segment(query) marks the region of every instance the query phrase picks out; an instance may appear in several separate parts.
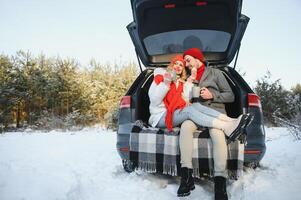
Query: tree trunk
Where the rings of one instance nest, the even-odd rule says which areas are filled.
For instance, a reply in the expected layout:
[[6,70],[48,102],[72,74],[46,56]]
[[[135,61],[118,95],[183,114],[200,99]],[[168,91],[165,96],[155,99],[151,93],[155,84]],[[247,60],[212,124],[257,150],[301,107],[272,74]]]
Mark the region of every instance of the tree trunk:
[[21,110],[20,106],[20,102],[18,102],[17,105],[17,111],[16,115],[17,113],[16,120],[16,127],[19,128],[20,128],[20,121],[21,115],[20,117],[21,113],[20,110]]
[[27,124],[31,124],[30,113],[30,102],[27,98],[25,101],[25,106],[26,118]]

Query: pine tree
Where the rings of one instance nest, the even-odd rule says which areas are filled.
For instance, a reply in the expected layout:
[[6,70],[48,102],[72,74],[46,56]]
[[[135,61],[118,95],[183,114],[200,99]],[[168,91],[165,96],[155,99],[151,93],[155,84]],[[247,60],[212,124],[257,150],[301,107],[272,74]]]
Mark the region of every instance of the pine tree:
[[63,128],[63,123],[70,124],[82,124],[87,125],[106,121],[111,123],[116,126],[120,98],[125,94],[137,75],[137,67],[133,63],[115,64],[116,65],[98,63],[94,60],[91,60],[90,65],[85,68],[74,59],[48,58],[44,55],[34,56],[29,52],[19,51],[14,56],[10,57],[4,55],[0,55],[0,123],[6,127],[15,123],[18,128],[21,124],[38,125],[47,126],[49,129],[57,124]]
[[274,125],[278,125],[275,119],[275,116],[284,118],[289,120],[292,119],[295,115],[293,104],[292,93],[289,91],[285,90],[281,84],[279,79],[273,82],[271,80],[271,74],[272,73],[268,72],[267,73],[264,77],[259,80],[256,81],[256,84],[255,91],[260,97],[264,116],[266,120]]
[[293,103],[295,110],[296,115],[294,121],[297,125],[301,126],[301,84],[297,84],[296,86],[291,89],[293,94],[292,99],[293,97]]

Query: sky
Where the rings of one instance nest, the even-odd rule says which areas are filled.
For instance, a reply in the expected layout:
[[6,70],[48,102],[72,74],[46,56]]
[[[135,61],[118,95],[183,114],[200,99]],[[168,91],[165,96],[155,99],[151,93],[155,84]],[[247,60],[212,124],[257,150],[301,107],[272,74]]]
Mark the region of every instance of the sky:
[[[130,0],[107,1],[101,0],[59,0],[0,0],[0,53],[7,55],[13,55],[19,50],[30,51],[34,56],[42,53],[49,57],[58,56],[65,58],[74,58],[84,65],[88,64],[92,58],[101,63],[116,63],[132,61],[137,61],[133,45],[126,29],[126,25],[133,21]],[[301,82],[299,76],[301,64],[300,54],[301,36],[301,0],[293,0],[277,1],[273,0],[244,0],[242,13],[251,18],[244,36],[237,63],[237,69],[244,75],[244,79],[254,88],[256,80],[261,78],[269,70],[272,75],[272,80],[280,79],[282,85],[287,89]]]

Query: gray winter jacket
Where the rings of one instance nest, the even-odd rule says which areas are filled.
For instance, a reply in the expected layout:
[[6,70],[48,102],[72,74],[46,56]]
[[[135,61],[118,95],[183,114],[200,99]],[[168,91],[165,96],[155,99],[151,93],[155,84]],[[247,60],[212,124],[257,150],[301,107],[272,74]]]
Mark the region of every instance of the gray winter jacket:
[[235,98],[234,93],[233,93],[231,88],[222,72],[220,70],[210,67],[206,67],[201,79],[199,82],[199,86],[208,88],[208,89],[213,95],[213,99],[202,102],[202,104],[210,107],[219,111],[219,112],[226,113],[224,103],[229,103],[234,102]]

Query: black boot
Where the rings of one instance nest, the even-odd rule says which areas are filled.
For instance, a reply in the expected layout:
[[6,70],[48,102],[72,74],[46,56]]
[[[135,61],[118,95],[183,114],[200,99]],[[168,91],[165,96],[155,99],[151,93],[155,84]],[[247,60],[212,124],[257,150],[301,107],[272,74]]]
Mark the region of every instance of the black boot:
[[215,195],[215,200],[228,200],[228,198],[226,188],[226,178],[221,176],[216,176],[215,178],[214,176],[214,181],[215,187],[214,185]]
[[190,195],[190,191],[195,189],[194,180],[192,176],[192,174],[193,170],[186,167],[182,168],[181,169],[181,182],[179,188],[177,192],[177,195],[180,197],[182,197]]

